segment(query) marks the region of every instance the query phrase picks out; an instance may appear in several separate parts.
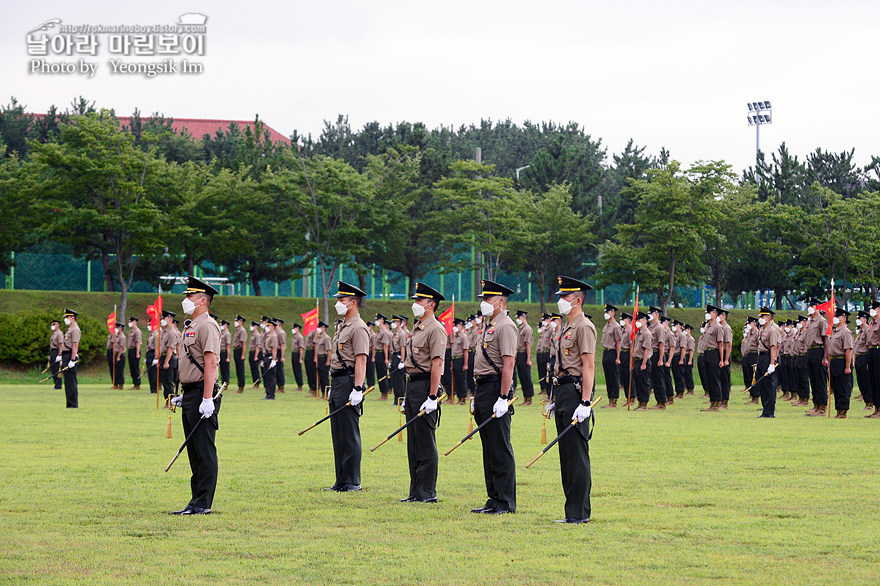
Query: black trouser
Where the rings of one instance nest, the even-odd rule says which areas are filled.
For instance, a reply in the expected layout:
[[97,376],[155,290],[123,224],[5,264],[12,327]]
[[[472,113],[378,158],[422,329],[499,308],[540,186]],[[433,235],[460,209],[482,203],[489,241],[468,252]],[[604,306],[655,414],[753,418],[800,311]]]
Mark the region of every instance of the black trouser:
[[66,365],[62,366],[60,362],[56,362],[56,359],[59,354],[59,348],[50,349],[49,360],[50,371],[53,378],[54,388],[57,389],[62,389],[62,377],[57,374]]
[[243,347],[233,348],[233,359],[235,366],[237,381],[237,386],[240,388],[244,388],[246,381],[245,362],[243,354]]
[[329,357],[326,355],[318,355],[317,370],[318,380],[320,387],[321,393],[328,392],[331,385],[330,378]]
[[303,385],[303,381],[302,366],[300,360],[300,352],[296,351],[291,354],[291,363],[293,375],[296,382],[298,388],[301,388]]
[[[514,454],[510,440],[511,418],[514,410],[512,405],[504,416],[486,424],[479,432],[482,448],[484,477],[488,499],[485,506],[512,512],[516,511],[516,478]],[[477,426],[493,416],[493,407],[500,395],[501,381],[499,376],[496,380],[476,385],[474,404],[474,419]]]
[[[577,424],[577,429],[566,433],[557,444],[559,454],[562,484],[565,500],[565,518],[588,519],[591,513],[590,493],[591,489],[591,473],[588,441],[589,437],[589,419]],[[582,398],[580,386],[573,383],[567,383],[554,387],[555,415],[556,429],[559,434],[571,425],[574,413]]]
[[731,379],[731,367],[729,361],[720,371],[721,376],[720,378],[722,394],[722,401],[729,401],[732,386]]
[[248,361],[249,361],[252,383],[257,384],[261,379],[261,361],[259,357],[259,353],[249,352],[248,355]]
[[399,351],[392,354],[391,368],[391,372],[390,376],[395,402],[397,402],[404,396],[406,383],[404,370],[399,368],[401,360]]
[[762,416],[769,417],[775,416],[776,394],[776,372],[769,375],[765,375],[770,364],[770,357],[769,352],[756,354],[756,380],[763,378],[760,382],[754,385],[758,390],[763,409]]
[[283,353],[279,349],[277,363],[276,361],[275,372],[276,382],[277,386],[282,388],[285,386],[286,378],[284,368],[285,363],[283,359],[284,357]]
[[[78,408],[78,381],[77,377],[78,367],[78,363],[72,368],[68,368],[63,373],[63,380],[66,399],[66,408]],[[71,360],[72,353],[69,349],[62,351],[62,368],[66,368]]]
[[473,374],[474,370],[475,358],[475,350],[468,350],[468,373],[467,380],[468,390],[471,395],[475,394],[476,385]]
[[649,360],[649,368],[651,372],[651,383],[653,387],[655,398],[658,404],[664,404],[666,401],[666,397],[665,378],[661,364],[662,358],[658,359],[656,352]]
[[607,398],[610,399],[618,399],[620,395],[619,368],[616,363],[617,357],[617,353],[616,349],[604,349],[602,357],[602,364],[605,377]]
[[441,383],[443,387],[451,397],[452,389],[452,357],[451,348],[448,344],[445,352],[443,369],[441,377]]
[[145,364],[146,364],[148,380],[150,392],[152,394],[157,392],[157,366],[153,365],[153,360],[155,360],[155,350],[148,348],[145,357]]
[[[751,387],[756,379],[755,378],[755,367],[757,360],[757,351],[753,351],[747,353],[743,358],[741,366],[743,375],[744,384],[746,388]],[[759,396],[753,388],[750,391],[751,396],[755,397]]]
[[677,395],[682,395],[685,391],[685,376],[684,372],[685,368],[684,364],[680,364],[680,355],[674,355],[671,368],[674,382],[674,390]]
[[164,358],[160,358],[159,363],[163,368],[160,369],[160,382],[163,388],[164,397],[166,398],[174,394],[175,380],[175,373],[177,365],[177,358],[173,356],[169,359],[169,367],[164,369]]
[[630,394],[630,380],[631,376],[629,360],[630,362],[630,350],[622,348],[620,354],[620,363],[618,366],[618,377],[622,394],[625,397],[631,398]]
[[[437,411],[424,415],[413,422],[407,429],[407,450],[410,479],[409,496],[421,499],[436,498],[436,485],[439,460],[435,434],[440,418],[439,406]],[[419,413],[421,406],[429,395],[430,379],[410,380],[407,384],[405,395],[404,419],[408,421]]]
[[125,367],[126,363],[125,354],[121,353],[115,360],[114,366],[115,374],[115,384],[120,387],[124,386],[125,376]]
[[310,391],[314,391],[318,388],[317,375],[317,369],[315,363],[315,356],[313,347],[305,350],[304,357],[304,365],[306,373],[307,381]]
[[721,367],[719,366],[720,360],[720,351],[716,348],[709,348],[704,351],[705,370],[708,381],[708,391],[711,402],[721,402],[722,398]]
[[182,384],[183,395],[181,409],[184,436],[188,438],[187,451],[191,469],[191,498],[189,505],[208,509],[212,507],[218,476],[218,461],[215,443],[215,435],[219,425],[218,416],[221,405],[222,397],[214,400],[214,412],[208,420],[201,423],[190,438],[190,433],[202,417],[199,410],[203,395],[204,383],[200,382]]
[[132,385],[139,387],[141,383],[140,365],[140,361],[137,357],[137,348],[128,348],[128,362],[130,374],[132,381]]
[[708,392],[709,385],[708,384],[708,376],[705,367],[705,361],[704,354],[697,354],[697,365],[698,375],[701,382],[701,387],[703,388],[704,392]]
[[536,355],[537,368],[539,377],[539,384],[540,390],[546,394],[549,394],[549,385],[547,379],[549,356],[549,352],[538,352]]
[[218,367],[220,374],[220,382],[228,384],[230,381],[230,365],[228,361],[228,352],[224,350],[220,351]]
[[524,398],[530,398],[534,396],[534,390],[531,372],[531,367],[528,363],[529,359],[529,354],[525,351],[518,351],[515,358],[515,370],[519,378]]
[[365,376],[366,386],[370,387],[375,385],[375,367],[374,362],[370,359],[368,354],[366,365],[366,372]]
[[106,356],[111,383],[115,386],[116,382],[115,381],[114,354],[113,349],[106,349]]
[[631,383],[637,399],[639,403],[646,403],[650,400],[652,373],[652,361],[650,358],[646,363],[645,371],[641,368],[643,363],[642,359],[635,358],[633,362],[632,383]]
[[873,405],[873,395],[870,382],[870,374],[868,370],[868,354],[864,353],[855,356],[855,364],[856,378],[860,392],[865,403]]
[[810,385],[813,397],[813,402],[817,405],[827,405],[828,401],[827,390],[828,378],[827,367],[822,365],[824,357],[824,348],[820,347],[807,349],[807,362]]
[[275,367],[269,368],[272,361],[271,354],[266,353],[263,358],[262,367],[263,376],[262,381],[266,397],[273,399],[275,398],[276,388],[277,383],[276,376],[276,371]]
[[851,395],[853,387],[853,376],[851,370],[849,374],[845,373],[847,366],[845,357],[830,357],[830,380],[831,388],[834,394],[835,405],[835,409],[839,411],[844,410],[849,410]]
[[802,400],[807,401],[810,396],[808,362],[807,356],[804,354],[796,357],[794,368],[795,384],[798,396]]
[[382,395],[387,395],[390,387],[389,372],[384,351],[375,351],[375,367],[377,379],[377,384]]
[[664,377],[664,383],[666,390],[667,400],[671,400],[675,394],[674,389],[672,372],[672,368],[671,363],[668,367],[664,361],[663,371]]
[[464,355],[452,358],[453,387],[450,392],[454,392],[455,396],[461,399],[466,398],[468,393],[467,384],[467,372],[463,370],[464,366]]
[[782,389],[783,392],[788,392],[791,388],[792,378],[791,373],[792,361],[790,356],[780,353],[778,361],[779,362],[778,375],[778,387]]
[[693,391],[694,387],[693,370],[693,365],[692,361],[688,361],[693,359],[688,359],[689,354],[686,354],[686,361],[681,365],[681,369],[683,374],[685,388],[689,391]]
[[869,395],[876,408],[880,402],[880,348],[869,348],[868,357],[868,362],[867,366],[869,375],[869,386],[870,390]]
[[[342,410],[330,419],[331,427],[331,434],[335,466],[335,480],[334,487],[338,488],[344,485],[361,485],[361,437],[359,427],[359,419],[363,412],[363,403],[356,407],[349,407]],[[354,384],[352,374],[333,377],[329,399],[329,409],[332,413],[347,403]]]

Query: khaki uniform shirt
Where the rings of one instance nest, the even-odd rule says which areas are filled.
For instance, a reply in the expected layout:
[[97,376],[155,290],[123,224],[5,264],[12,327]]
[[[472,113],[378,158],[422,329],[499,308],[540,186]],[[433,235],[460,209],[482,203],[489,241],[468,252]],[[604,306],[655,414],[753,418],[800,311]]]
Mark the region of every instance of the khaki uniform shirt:
[[216,321],[206,311],[192,320],[185,326],[179,341],[178,353],[181,357],[178,364],[180,383],[192,383],[204,380],[204,375],[192,362],[187,356],[187,350],[194,361],[204,368],[205,362],[204,357],[205,353],[214,353],[219,360],[220,344],[220,328]]
[[274,350],[274,357],[276,360],[280,358],[280,345],[277,333],[278,333],[275,329],[271,329],[262,336],[262,345],[264,356],[272,357]]
[[385,346],[387,345],[387,353],[390,355],[385,358],[388,360],[393,349],[393,337],[390,330],[383,326],[377,333],[375,349],[376,352],[386,352]]
[[755,351],[756,347],[757,337],[756,330],[753,326],[743,337],[741,344],[741,354],[744,356],[751,352]]
[[699,336],[696,346],[696,351],[697,355],[701,355],[705,349],[707,338],[704,333]]
[[160,344],[161,342],[161,350],[163,354],[169,349],[175,349],[178,342],[178,338],[172,327],[170,325],[165,327],[161,335]]
[[731,326],[727,323],[721,324],[723,335],[723,341],[725,344],[731,344],[731,348],[732,346],[733,336],[733,332]]
[[869,347],[880,346],[880,320],[879,322],[880,316],[878,318],[872,319],[868,322],[867,329],[867,344]]
[[142,344],[142,334],[141,330],[137,327],[130,329],[128,339],[128,348],[132,349],[136,349],[138,344]]
[[397,353],[401,352],[401,348],[405,345],[409,335],[409,331],[402,325],[400,325],[395,332],[393,339],[392,350],[393,352]]
[[663,333],[665,338],[664,345],[664,350],[666,354],[667,358],[673,354],[675,350],[676,340],[676,336],[669,327],[663,327]]
[[317,334],[316,330],[313,330],[304,338],[305,350],[314,349],[316,340],[317,338]]
[[652,350],[653,343],[651,329],[643,326],[642,328],[638,329],[635,338],[632,349],[634,359],[642,360],[646,355],[648,350]]
[[284,327],[276,327],[275,331],[278,341],[278,347],[279,351],[286,350],[287,339],[287,335],[283,328]]
[[518,328],[518,340],[517,351],[525,352],[527,348],[527,344],[532,344],[534,337],[533,328],[528,323],[524,322]]
[[613,320],[607,320],[603,328],[601,342],[602,347],[607,350],[614,350],[618,341],[621,341],[622,346],[623,330],[619,324]]
[[783,334],[782,330],[773,321],[769,321],[760,331],[757,340],[757,352],[770,352],[770,349],[774,346],[780,346]]
[[468,334],[468,347],[469,351],[476,351],[477,346],[479,341],[478,331],[476,327],[472,327]]
[[78,344],[81,339],[81,331],[77,323],[73,322],[67,329],[64,335],[64,346],[62,351],[72,351],[74,344]]
[[[494,320],[486,324],[478,346],[476,350],[474,366],[474,376],[483,376],[499,374],[503,367],[503,356],[515,356],[518,339],[517,327],[507,314],[501,312]],[[497,371],[487,359],[481,348],[485,348],[486,352],[499,370]]]
[[550,343],[550,335],[549,337],[550,327],[539,327],[538,339],[536,345],[536,353],[543,353],[549,351]]
[[790,344],[790,351],[792,355],[803,355],[806,351],[806,347],[804,343],[805,339],[805,334],[803,329],[794,328],[792,335],[791,333],[792,338]]
[[867,327],[863,326],[858,329],[854,344],[854,354],[859,355],[864,354],[868,352],[867,337],[867,333],[866,328]]
[[289,349],[292,353],[296,354],[305,347],[305,339],[301,333],[297,332],[297,333],[292,335],[291,344]]
[[659,321],[648,324],[647,329],[650,331],[652,339],[652,349],[655,355],[656,356],[659,351],[659,345],[662,340],[665,345],[665,337],[661,330],[662,324]]
[[433,358],[441,358],[441,373],[447,345],[447,337],[445,326],[431,314],[415,324],[412,334],[409,339],[405,364],[406,372],[410,374],[430,372]]
[[314,343],[315,353],[318,356],[324,356],[328,354],[332,348],[332,340],[325,330],[321,335],[316,335]]
[[468,351],[468,336],[461,332],[454,335],[453,340],[451,351],[452,351],[452,357],[455,358],[462,356]]
[[257,356],[262,350],[262,342],[264,335],[260,330],[258,326],[251,334],[251,339],[250,348],[253,353]]
[[56,329],[52,331],[50,338],[50,350],[60,349],[61,344],[64,342],[64,334],[61,334],[60,327],[56,327]]
[[632,330],[632,321],[627,326],[621,326],[622,336],[621,351],[630,351],[632,346],[631,334]]
[[123,331],[116,335],[116,340],[114,346],[114,353],[124,353],[127,347],[127,339]]
[[[368,326],[358,314],[351,318],[344,321],[337,329],[332,342],[332,352],[330,358],[330,367],[333,371],[347,368],[354,368],[356,355],[369,355],[369,345],[370,339]],[[340,362],[340,354],[344,362]]]
[[839,324],[833,331],[828,343],[829,357],[845,357],[845,350],[852,350],[854,347],[854,341],[852,331],[844,324]]
[[706,339],[704,350],[705,351],[713,349],[718,349],[723,342],[724,338],[724,333],[721,325],[713,320],[707,324],[705,333],[700,337]]
[[243,349],[246,343],[247,339],[247,334],[245,329],[243,326],[235,327],[235,334],[232,343],[233,349],[239,348]]
[[371,328],[368,326],[370,336],[370,340],[369,345],[370,352],[373,352],[375,348],[376,341],[378,336],[376,332]]
[[232,337],[227,327],[225,331],[221,330],[221,352],[227,352],[228,347],[232,344]]
[[805,328],[805,342],[808,349],[817,346],[823,346],[824,348],[828,322],[817,312],[812,318],[807,320]]
[[688,333],[684,334],[685,336],[685,345],[686,355],[690,355],[688,354],[695,349],[695,340],[689,331]]
[[597,331],[591,320],[581,313],[571,321],[567,321],[560,334],[555,371],[556,376],[574,376],[579,377],[583,375],[582,354],[596,354]]
[[159,330],[152,330],[148,336],[147,347],[148,350],[152,350],[155,352],[157,348],[157,343],[159,339]]
[[109,332],[106,344],[106,350],[112,350],[113,348],[113,334]]

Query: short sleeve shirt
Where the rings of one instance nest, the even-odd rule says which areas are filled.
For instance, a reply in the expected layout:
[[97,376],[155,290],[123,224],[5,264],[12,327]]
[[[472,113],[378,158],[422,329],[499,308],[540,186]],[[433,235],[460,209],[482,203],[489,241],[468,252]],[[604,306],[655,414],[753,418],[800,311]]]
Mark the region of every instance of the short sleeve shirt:
[[114,352],[123,352],[127,347],[127,339],[124,333],[121,332],[117,334],[114,346]]
[[866,333],[866,329],[863,325],[863,327],[859,328],[856,335],[854,345],[854,352],[857,354],[863,354],[868,352],[868,349]]
[[524,321],[518,329],[518,342],[517,351],[526,351],[527,345],[533,343],[534,335],[532,327]]
[[228,330],[221,331],[221,350],[225,352],[230,344],[232,339],[231,335]]
[[240,326],[235,328],[235,334],[233,338],[232,345],[234,349],[239,348],[243,348],[245,343],[247,339],[247,335],[246,331],[243,326]]
[[[503,356],[515,356],[517,348],[518,336],[517,327],[507,314],[501,313],[494,320],[486,324],[477,346],[474,365],[474,376],[484,376],[498,374],[503,367]],[[495,368],[487,359],[485,353],[494,362]]]
[[61,332],[59,327],[52,331],[50,339],[50,350],[59,349],[64,340],[64,336]]
[[271,329],[262,336],[262,344],[264,355],[271,357],[274,349],[276,359],[279,358],[278,353],[280,349],[279,338],[278,340],[277,332],[273,329]]
[[255,329],[251,335],[251,347],[252,351],[257,352],[262,352],[262,344],[263,334],[258,330],[260,329]]
[[596,354],[597,333],[595,326],[586,316],[581,313],[571,321],[565,324],[560,334],[559,345],[557,352],[556,372],[557,376],[582,376],[582,369],[583,365],[581,355],[586,354]]
[[142,343],[142,334],[141,330],[137,327],[130,329],[129,333],[128,342],[128,348],[136,348],[138,344]]
[[732,329],[730,325],[725,322],[722,326],[723,338],[723,342],[726,344],[732,344],[733,338],[733,333]]
[[72,351],[74,344],[79,344],[81,337],[81,331],[77,323],[73,322],[66,331],[64,335],[64,350]]
[[650,328],[643,327],[637,330],[637,331],[632,350],[634,359],[644,359],[648,351],[652,350],[653,343]]
[[304,341],[306,350],[314,349],[317,336],[316,330],[312,330],[305,338]]
[[623,335],[623,330],[617,322],[613,320],[607,320],[603,328],[601,343],[602,347],[608,350],[615,349],[618,341],[622,341]]
[[430,371],[433,359],[438,357],[444,360],[447,343],[447,337],[445,326],[431,314],[415,324],[412,333],[409,338],[405,366],[407,372],[411,374]]
[[220,329],[218,323],[205,312],[191,320],[185,327],[180,338],[178,355],[182,356],[178,364],[180,383],[189,383],[198,382],[204,380],[204,375],[190,360],[187,353],[203,368],[205,363],[204,357],[205,353],[212,353],[219,357],[220,345]]
[[332,342],[330,338],[326,331],[316,336],[314,344],[315,349],[315,353],[319,356],[323,356],[329,353],[332,348]]
[[159,336],[158,330],[152,330],[148,338],[147,345],[147,349],[155,351]]
[[854,349],[854,341],[852,331],[844,324],[835,327],[829,340],[829,357],[841,357],[845,356],[845,351]]
[[292,353],[297,353],[304,348],[304,338],[301,333],[298,332],[292,335],[290,349]]
[[806,340],[805,340],[807,348],[824,345],[827,329],[827,322],[822,316],[817,313],[812,318],[807,320],[805,328],[806,330]]
[[701,337],[701,339],[705,338],[705,343],[704,350],[718,349],[724,340],[724,334],[720,324],[719,324],[713,320],[707,324],[705,333]]
[[[330,366],[332,370],[338,370],[346,368],[354,368],[356,355],[369,355],[370,338],[369,329],[359,314],[345,321],[338,327],[332,342],[333,348],[330,358]],[[344,363],[340,362],[340,355]]]
[[758,351],[763,352],[768,352],[774,346],[779,346],[782,338],[782,333],[778,326],[774,322],[769,322],[760,332]]

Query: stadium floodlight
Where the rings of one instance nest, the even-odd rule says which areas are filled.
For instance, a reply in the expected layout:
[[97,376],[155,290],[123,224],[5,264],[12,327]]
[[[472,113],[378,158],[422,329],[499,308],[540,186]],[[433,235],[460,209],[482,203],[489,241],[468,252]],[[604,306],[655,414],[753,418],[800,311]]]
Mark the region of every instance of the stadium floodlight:
[[770,124],[772,121],[771,116],[772,108],[769,100],[758,101],[747,103],[749,113],[747,119],[750,126],[755,126],[756,130],[756,157],[760,150],[760,126],[764,124]]

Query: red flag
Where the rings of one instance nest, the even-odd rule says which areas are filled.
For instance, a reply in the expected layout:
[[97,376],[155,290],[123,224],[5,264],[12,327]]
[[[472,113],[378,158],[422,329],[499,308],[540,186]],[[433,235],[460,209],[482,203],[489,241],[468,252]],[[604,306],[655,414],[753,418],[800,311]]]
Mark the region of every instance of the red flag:
[[300,314],[303,321],[302,335],[307,335],[313,331],[315,331],[317,326],[319,313],[317,306],[312,311]]
[[631,330],[630,337],[632,343],[635,337],[637,328],[635,327],[635,323],[639,311],[638,286],[636,295],[632,317],[631,322]]
[[817,306],[817,312],[822,311],[826,313],[828,325],[826,333],[826,337],[832,335],[833,325],[833,318],[836,311],[836,306],[834,292],[834,285],[832,279],[831,286],[831,295],[830,300]]
[[163,301],[160,294],[152,305],[148,305],[146,311],[150,318],[150,324],[152,329],[154,330],[158,329],[163,309]]
[[116,318],[116,311],[115,311],[109,315],[107,319],[107,325],[108,329],[111,334],[115,332]]
[[438,320],[445,325],[447,335],[451,335],[453,326],[454,318],[454,301],[451,306],[439,316]]

